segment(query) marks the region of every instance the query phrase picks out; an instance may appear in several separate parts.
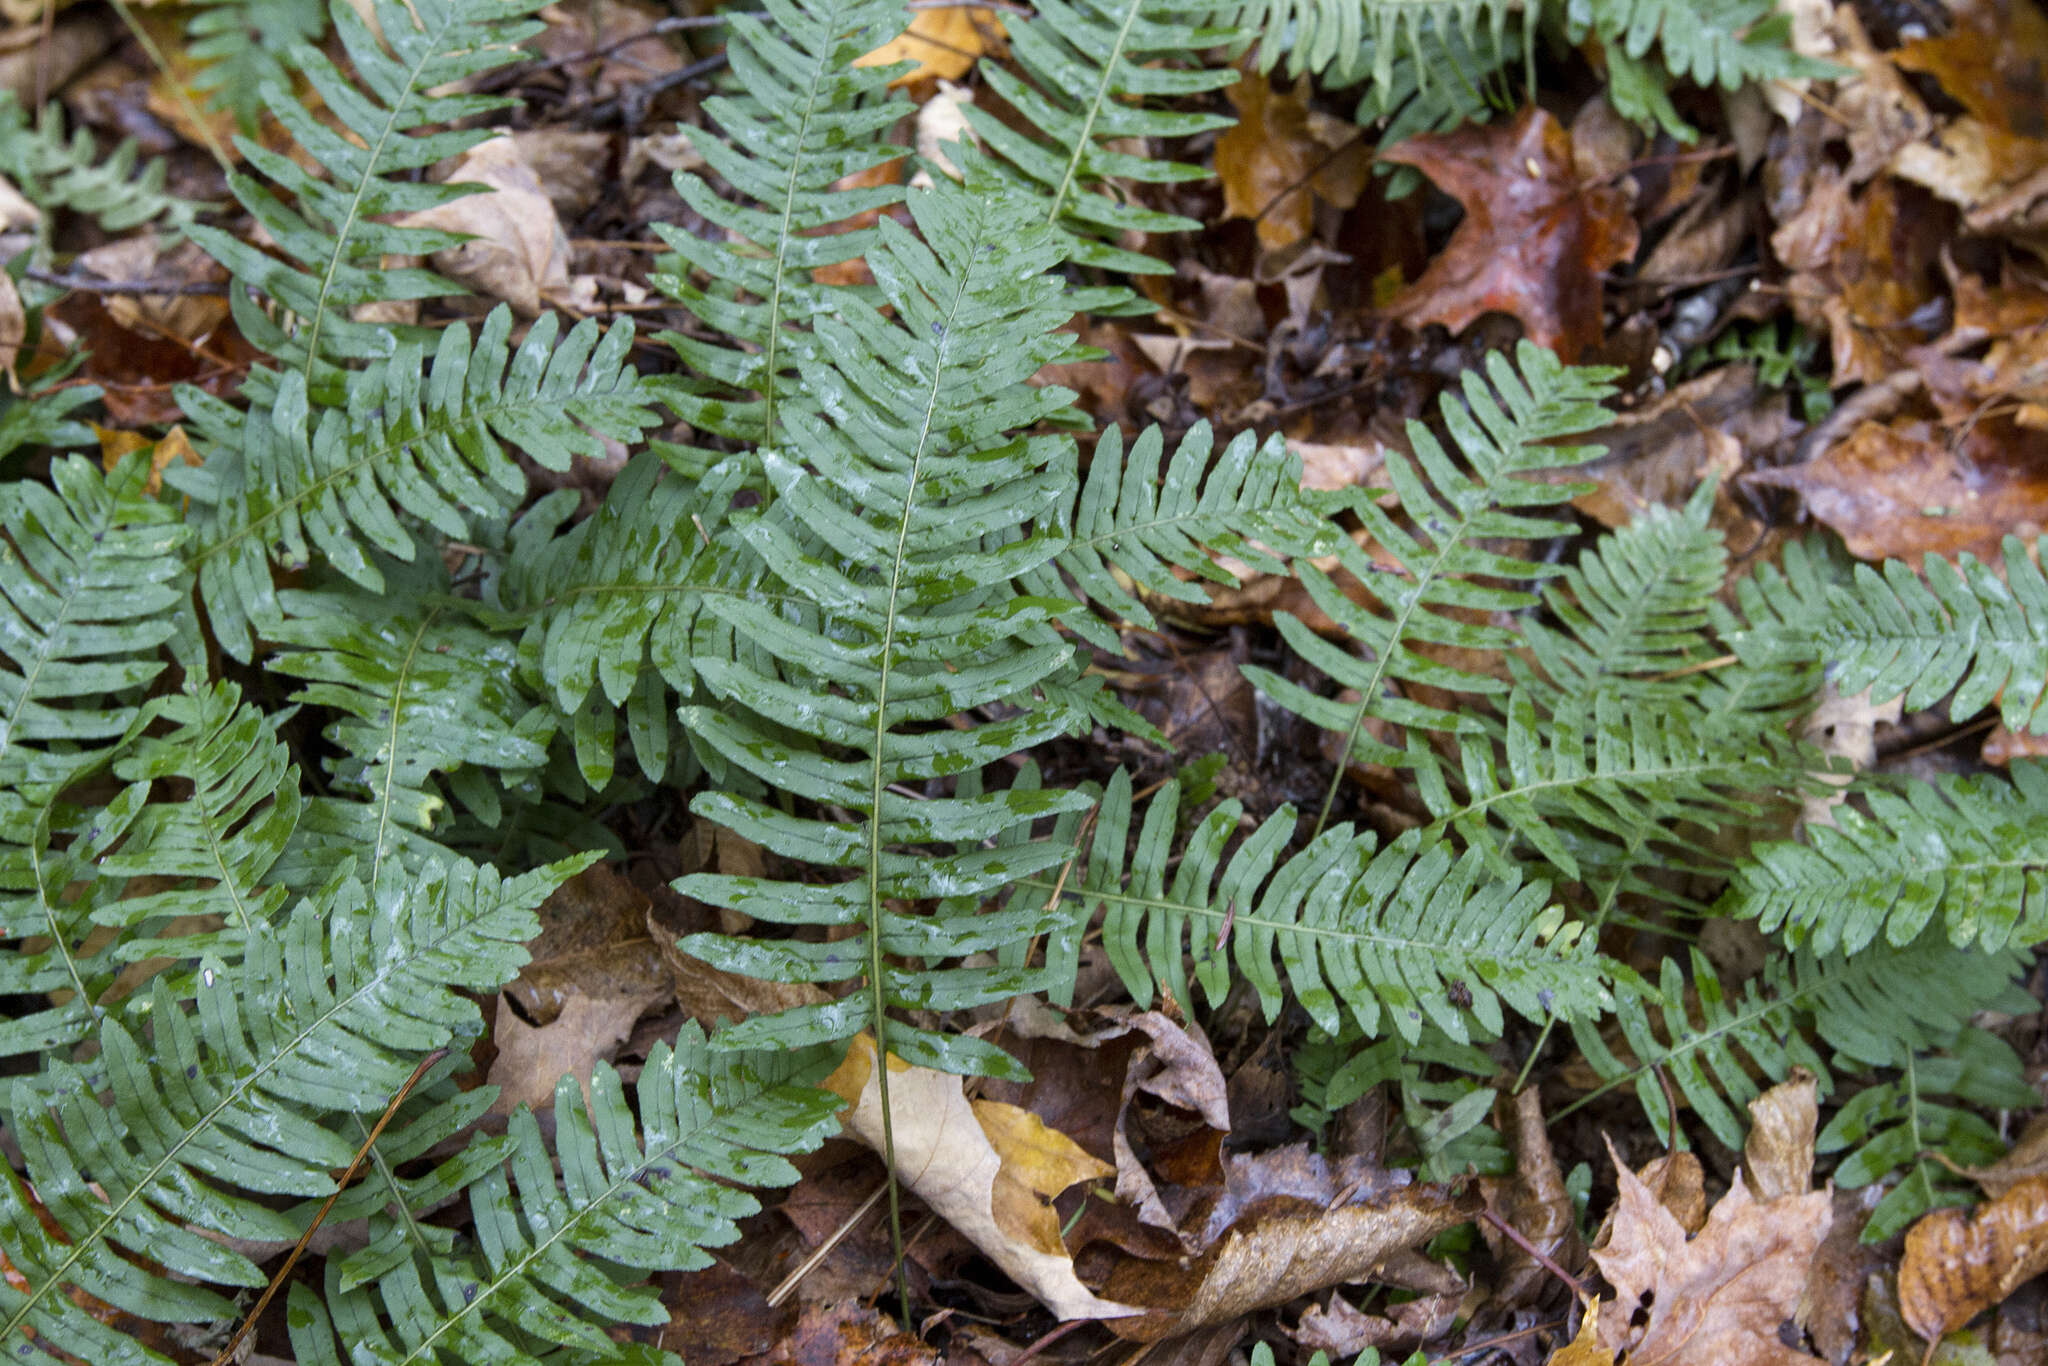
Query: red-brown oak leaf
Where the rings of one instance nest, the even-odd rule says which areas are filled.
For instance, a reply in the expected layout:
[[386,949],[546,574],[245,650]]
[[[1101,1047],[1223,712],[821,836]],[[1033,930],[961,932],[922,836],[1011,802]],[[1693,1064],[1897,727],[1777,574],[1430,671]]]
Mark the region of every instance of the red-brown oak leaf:
[[1414,166],[1462,204],[1466,213],[1448,244],[1419,279],[1390,304],[1387,315],[1415,327],[1435,321],[1456,332],[1487,312],[1503,312],[1520,320],[1528,337],[1572,361],[1601,339],[1601,272],[1634,256],[1639,234],[1623,194],[1613,187],[1581,182],[1574,168],[1570,133],[1547,113],[1530,105],[1511,124],[1467,127],[1450,133],[1413,137],[1381,153],[1382,158]]

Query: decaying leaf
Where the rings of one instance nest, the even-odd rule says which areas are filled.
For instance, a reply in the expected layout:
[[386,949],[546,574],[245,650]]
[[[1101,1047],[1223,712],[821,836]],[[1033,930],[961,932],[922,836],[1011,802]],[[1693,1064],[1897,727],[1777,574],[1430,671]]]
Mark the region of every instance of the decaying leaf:
[[1772,1087],[1749,1104],[1752,1126],[1744,1145],[1744,1160],[1750,1184],[1757,1199],[1765,1203],[1805,1195],[1811,1190],[1818,1116],[1818,1105],[1814,1075],[1802,1068],[1795,1068],[1790,1079]]
[[1634,257],[1639,233],[1622,192],[1610,186],[1581,183],[1574,165],[1570,135],[1553,117],[1531,104],[1512,123],[1469,126],[1452,133],[1414,137],[1380,153],[1383,158],[1415,166],[1464,206],[1465,216],[1445,249],[1388,309],[1389,316],[1413,326],[1439,322],[1455,333],[1488,311],[1518,317],[1530,339],[1571,361],[1600,340],[1602,316],[1601,272]]
[[1557,1350],[1546,1362],[1546,1366],[1615,1366],[1614,1350],[1602,1346],[1599,1341],[1600,1301],[1596,1296],[1587,1306],[1578,1332],[1572,1341]]
[[[1074,1183],[1111,1176],[1115,1170],[1027,1111],[999,1102],[967,1100],[960,1077],[908,1065],[892,1055],[888,1060],[891,1126],[897,1177],[936,1213],[1061,1319],[1109,1319],[1141,1312],[1136,1308],[1099,1298],[1078,1280],[1064,1245],[1052,1199]],[[822,1084],[848,1102],[842,1121],[847,1133],[877,1152],[884,1152],[883,1115],[872,1037],[857,1035],[842,1066]]]
[[1355,205],[1363,191],[1373,158],[1369,144],[1357,127],[1308,107],[1309,78],[1303,75],[1289,91],[1277,91],[1264,76],[1248,75],[1224,92],[1238,112],[1238,122],[1219,137],[1215,153],[1216,171],[1224,194],[1225,216],[1253,220],[1261,247],[1272,253],[1306,240],[1314,226],[1316,198],[1345,210]]
[[2021,1284],[2048,1269],[2048,1177],[2030,1175],[1972,1214],[1953,1208],[1937,1210],[1925,1216],[1908,1231],[1898,1277],[1899,1306],[1906,1321],[1922,1338],[1932,1341],[1965,1324],[1979,1312],[2003,1301]]
[[[1779,1329],[1796,1314],[1808,1265],[1831,1222],[1831,1196],[1825,1191],[1761,1201],[1752,1196],[1739,1172],[1728,1194],[1713,1207],[1698,1235],[1688,1239],[1682,1226],[1612,1151],[1620,1191],[1611,1234],[1591,1255],[1617,1293],[1600,1317],[1600,1344],[1609,1351],[1627,1350],[1631,1366],[1809,1366],[1819,1360],[1782,1342]],[[1647,1320],[1638,1328],[1634,1317],[1646,1308]]]
[[1960,441],[1927,420],[1901,418],[1887,424],[1864,422],[1842,441],[1806,464],[1752,472],[1749,482],[1798,491],[1811,515],[1839,533],[1852,553],[1863,559],[1903,558],[1916,565],[1927,551],[1950,557],[1966,550],[1995,564],[2002,537],[2010,533],[2030,540],[2041,530],[2048,499],[2048,434],[2017,428],[2003,419],[1989,418],[1970,428]]
[[1457,1194],[1441,1186],[1412,1182],[1407,1173],[1378,1170],[1353,1161],[1334,1165],[1302,1144],[1255,1156],[1230,1159],[1227,1186],[1198,1226],[1182,1230],[1199,1254],[1172,1259],[1123,1258],[1109,1273],[1102,1293],[1151,1312],[1110,1325],[1120,1336],[1145,1342],[1176,1336],[1338,1285],[1374,1280],[1389,1264],[1449,1228],[1472,1219],[1482,1205],[1476,1189]]
[[515,139],[501,134],[466,150],[444,182],[451,185],[474,184],[487,191],[400,217],[403,224],[474,235],[475,240],[432,254],[434,269],[485,294],[505,301],[526,316],[539,313],[545,295],[568,288],[569,247],[553,204]]
[[609,1059],[650,1004],[649,999],[610,995],[591,996],[575,988],[567,992],[554,1019],[540,1026],[527,1022],[501,995],[494,1020],[493,1040],[498,1052],[487,1074],[487,1082],[500,1090],[491,1107],[493,1113],[508,1114],[523,1104],[538,1110],[552,1106],[557,1081],[565,1075],[574,1075],[588,1103],[591,1075],[597,1061]]

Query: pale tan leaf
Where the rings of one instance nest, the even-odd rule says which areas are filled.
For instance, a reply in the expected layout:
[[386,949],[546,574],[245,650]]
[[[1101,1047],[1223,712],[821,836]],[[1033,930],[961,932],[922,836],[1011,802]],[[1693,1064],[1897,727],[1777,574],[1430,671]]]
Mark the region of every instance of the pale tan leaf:
[[1744,1146],[1744,1160],[1756,1198],[1767,1202],[1808,1193],[1811,1188],[1818,1111],[1814,1075],[1801,1068],[1795,1068],[1791,1078],[1760,1095],[1749,1106],[1753,1124]]
[[1906,1322],[1930,1342],[1966,1323],[1979,1312],[2001,1302],[2021,1284],[2048,1269],[2048,1177],[2032,1176],[2021,1181],[1971,1215],[1952,1208],[1930,1212],[1908,1231],[1898,1279],[1900,1307]]

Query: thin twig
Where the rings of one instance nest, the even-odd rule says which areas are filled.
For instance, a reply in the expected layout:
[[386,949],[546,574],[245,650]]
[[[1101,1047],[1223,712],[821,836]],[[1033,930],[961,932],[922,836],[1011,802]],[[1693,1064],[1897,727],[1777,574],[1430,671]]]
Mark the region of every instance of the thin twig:
[[188,282],[137,280],[106,280],[75,274],[29,268],[24,274],[31,280],[82,293],[128,296],[226,296],[229,288],[226,283],[200,281]]
[[209,1365],[226,1366],[301,1257],[313,1236],[368,1157],[370,1150],[405,1100],[429,1070],[449,1053],[445,1046],[427,1055],[398,1090],[364,1140],[338,1182],[248,1315]]
[[1565,1284],[1583,1303],[1589,1296],[1578,1279],[1566,1271],[1552,1258],[1534,1245],[1517,1229],[1490,1210],[1481,1210],[1482,1217],[1530,1257]]
[[851,1232],[881,1199],[888,1189],[888,1182],[879,1187],[831,1234],[775,1287],[765,1299],[770,1308],[778,1307],[789,1298],[803,1278],[816,1268]]

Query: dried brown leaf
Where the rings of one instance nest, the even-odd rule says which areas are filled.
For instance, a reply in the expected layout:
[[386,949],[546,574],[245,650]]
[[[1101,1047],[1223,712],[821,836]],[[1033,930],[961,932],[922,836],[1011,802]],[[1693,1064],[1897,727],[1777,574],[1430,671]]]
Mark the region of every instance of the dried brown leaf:
[[611,995],[593,996],[574,988],[567,991],[553,1020],[539,1026],[526,1021],[502,994],[497,1005],[492,1037],[498,1053],[487,1074],[487,1082],[500,1090],[490,1110],[507,1115],[524,1103],[537,1111],[552,1106],[557,1082],[565,1075],[574,1075],[588,1103],[591,1074],[597,1061],[608,1059],[656,997]]
[[568,289],[569,247],[554,206],[514,137],[500,134],[464,152],[443,183],[454,185],[478,185],[486,190],[426,210],[399,216],[401,224],[472,234],[476,239],[432,254],[434,269],[530,316],[539,313],[547,294]]
[[1309,108],[1310,83],[1306,75],[1283,93],[1262,75],[1248,75],[1225,91],[1239,115],[1238,122],[1218,138],[1215,155],[1216,172],[1223,190],[1225,216],[1253,220],[1261,247],[1270,254],[1292,247],[1306,239],[1314,229],[1317,198],[1344,210],[1355,204],[1362,193],[1372,161],[1371,150],[1357,128]]
[[1744,1145],[1744,1159],[1750,1186],[1758,1200],[1766,1202],[1807,1194],[1811,1189],[1818,1110],[1814,1075],[1802,1068],[1795,1068],[1790,1079],[1769,1089],[1749,1104],[1752,1126]]
[[1503,312],[1520,319],[1528,337],[1571,361],[1600,340],[1602,331],[1602,271],[1633,258],[1639,235],[1624,194],[1611,186],[1581,183],[1574,168],[1571,136],[1554,118],[1531,104],[1512,123],[1466,127],[1452,133],[1418,136],[1382,152],[1382,158],[1415,166],[1463,205],[1466,214],[1444,250],[1386,312],[1413,327],[1438,322],[1456,333],[1486,312]]
[[[912,1066],[889,1056],[891,1134],[897,1176],[936,1213],[1061,1319],[1111,1319],[1140,1311],[1099,1298],[1079,1282],[1063,1243],[1052,1199],[1075,1183],[1109,1177],[1115,1170],[1025,1110],[995,1101],[968,1102],[958,1076]],[[849,1103],[841,1119],[846,1132],[879,1153],[884,1151],[883,1114],[872,1038],[857,1035],[844,1063],[823,1085]]]
[[2048,1177],[2030,1175],[1970,1215],[1953,1208],[1933,1211],[1907,1231],[1898,1281],[1900,1307],[1907,1324],[1930,1342],[1970,1321],[1978,1312],[2002,1301],[2021,1284],[2048,1269]]
[[[1699,1233],[1692,1238],[1649,1189],[1611,1152],[1620,1188],[1611,1236],[1592,1256],[1618,1295],[1600,1316],[1600,1343],[1610,1350],[1628,1349],[1630,1366],[1810,1366],[1818,1359],[1782,1343],[1779,1329],[1796,1313],[1808,1266],[1831,1222],[1831,1197],[1826,1191],[1768,1201],[1755,1200],[1738,1174],[1729,1193],[1713,1207]],[[1648,1319],[1638,1331],[1633,1320],[1644,1309]]]

